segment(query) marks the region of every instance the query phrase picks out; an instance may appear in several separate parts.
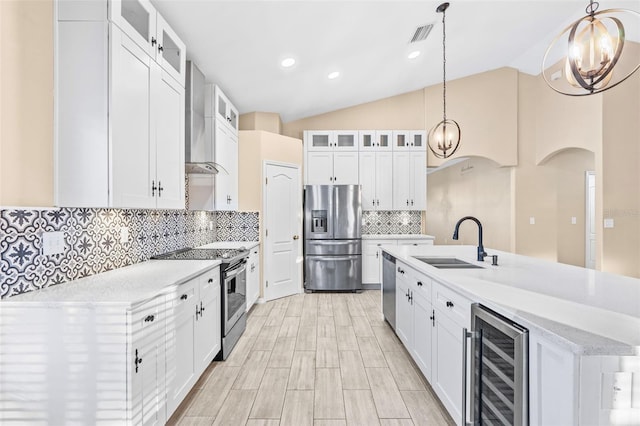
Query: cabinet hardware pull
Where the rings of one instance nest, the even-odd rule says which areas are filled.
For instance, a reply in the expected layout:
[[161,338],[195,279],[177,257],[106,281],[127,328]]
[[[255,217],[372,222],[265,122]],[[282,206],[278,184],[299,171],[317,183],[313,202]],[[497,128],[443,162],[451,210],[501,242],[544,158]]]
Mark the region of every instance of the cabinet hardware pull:
[[231,196],[229,195],[227,195],[227,204],[230,204],[231,202]]
[[337,177],[334,176],[334,182],[337,181]]
[[408,206],[409,205],[409,201],[407,198],[406,205]]
[[333,179],[334,178],[330,177],[330,181],[333,181]]
[[377,206],[379,206],[380,205],[379,200],[378,198],[377,202]]
[[158,46],[158,50],[159,52],[163,52],[163,46],[159,45]]
[[161,197],[161,193],[164,189],[161,185],[161,181],[159,181],[158,186],[158,196]]
[[134,362],[135,366],[135,370],[136,374],[138,372],[139,364],[143,363],[142,362],[142,358],[139,358],[138,355],[138,351],[136,348],[135,353],[135,358]]
[[379,253],[380,252],[376,251],[376,258],[379,258]]
[[209,278],[208,281],[208,283],[213,283],[214,279],[213,281],[213,278]]
[[375,200],[372,200],[372,205],[375,206]]
[[152,196],[155,196],[155,191],[158,189],[155,184],[155,180],[152,180]]
[[449,301],[447,301],[446,304],[446,306],[451,308],[455,306],[454,305],[453,302]]
[[423,287],[423,284],[420,280],[419,282],[418,280],[417,285],[421,287],[422,285]]
[[198,320],[198,316],[202,315],[201,314],[201,313],[198,308],[198,307],[197,303],[195,307],[196,313],[195,312],[196,321]]
[[411,206],[415,205],[414,204],[414,200],[412,198],[411,202]]
[[432,321],[432,326],[435,327],[435,310],[432,310],[432,314],[429,319]]
[[200,303],[200,314],[202,317],[202,312],[206,311],[205,310],[205,307],[203,305],[202,300]]
[[155,316],[153,315],[147,315],[149,316],[145,317],[144,322],[153,322],[155,318]]
[[410,304],[413,305],[412,301],[413,299],[412,291],[410,291],[409,300]]
[[181,294],[180,300],[187,300],[188,297],[187,294],[183,294],[182,296]]
[[155,37],[152,37],[151,40],[151,45],[154,46],[156,45],[157,41]]

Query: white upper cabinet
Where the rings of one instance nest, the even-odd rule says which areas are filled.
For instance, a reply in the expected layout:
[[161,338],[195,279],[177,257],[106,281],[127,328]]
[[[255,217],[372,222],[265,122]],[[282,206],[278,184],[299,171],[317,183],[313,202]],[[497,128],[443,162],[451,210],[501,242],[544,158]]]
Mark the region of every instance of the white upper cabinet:
[[185,83],[186,49],[185,45],[170,27],[162,16],[158,13],[149,0],[109,0],[109,19],[116,25],[128,36],[154,59],[184,87]]
[[177,35],[160,14],[157,14],[157,38],[156,61],[160,64],[162,68],[180,83],[184,88],[186,73],[186,46]]
[[238,111],[221,89],[217,84],[214,89],[214,95],[213,100],[214,104],[215,116],[216,120],[222,120],[233,132],[238,133]]
[[364,210],[391,210],[393,206],[393,200],[392,196],[393,186],[393,158],[391,152],[360,152],[359,157],[359,182],[362,187],[362,205]]
[[359,141],[359,131],[346,131],[305,131],[305,142],[307,151],[358,151]]
[[400,151],[407,150],[414,151],[426,151],[426,131],[416,131],[402,130],[400,131],[393,131],[393,151]]
[[373,150],[378,151],[388,151],[392,150],[392,131],[378,130],[370,130],[368,131],[359,131],[359,147],[360,151],[369,151]]
[[426,152],[393,152],[393,209],[398,210],[426,210]]
[[[56,117],[54,193],[56,206],[131,208],[184,208],[184,77],[184,46],[148,1],[139,0],[105,2],[55,2],[59,12],[56,26],[55,113]],[[169,36],[162,38],[172,46],[178,46],[179,53],[174,50],[173,54],[180,57],[181,62],[158,60],[156,28]],[[106,12],[108,3],[110,20],[98,13],[101,5]]]
[[215,189],[214,193],[216,210],[236,211],[238,207],[238,136],[222,120],[215,120],[215,161],[224,168],[215,177]]

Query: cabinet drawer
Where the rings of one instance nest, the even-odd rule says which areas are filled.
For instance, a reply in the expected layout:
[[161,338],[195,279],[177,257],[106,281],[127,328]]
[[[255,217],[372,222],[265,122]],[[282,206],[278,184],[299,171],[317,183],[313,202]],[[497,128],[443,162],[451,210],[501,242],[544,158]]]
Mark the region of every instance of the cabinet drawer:
[[457,323],[460,327],[469,327],[470,321],[470,309],[471,301],[449,289],[441,284],[434,282],[433,285],[433,292],[432,303],[437,310]]
[[166,301],[165,296],[159,296],[133,309],[131,313],[132,327],[132,331],[135,339],[139,334],[147,335],[153,331],[157,325],[165,320],[166,308]]
[[174,315],[178,315],[183,312],[188,308],[191,315],[192,311],[191,307],[197,303],[197,290],[198,278],[191,280],[176,287],[175,290],[170,293],[169,305],[172,310]]
[[207,291],[212,287],[214,287],[220,284],[220,269],[221,268],[217,267],[203,274],[199,277],[200,283],[200,289],[201,293]]
[[397,280],[401,280],[407,283],[407,284],[412,291],[418,292],[429,301],[431,301],[432,284],[432,280],[423,274],[401,262],[397,262],[396,267],[396,276]]

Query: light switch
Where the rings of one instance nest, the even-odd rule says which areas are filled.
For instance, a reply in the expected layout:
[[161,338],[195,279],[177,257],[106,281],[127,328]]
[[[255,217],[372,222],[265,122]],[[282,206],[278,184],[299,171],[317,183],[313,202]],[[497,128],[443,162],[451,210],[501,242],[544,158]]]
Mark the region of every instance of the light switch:
[[530,225],[535,225],[535,217],[530,217],[529,220]]
[[604,221],[604,228],[614,228],[614,219],[612,218],[605,218]]
[[63,253],[65,245],[64,240],[64,232],[44,232],[42,238],[42,254],[46,256],[58,254]]
[[577,225],[577,218],[575,217],[571,217],[571,224],[575,225],[576,223]]
[[129,228],[127,227],[121,227],[120,232],[120,242],[121,244],[125,244],[128,243],[129,239]]

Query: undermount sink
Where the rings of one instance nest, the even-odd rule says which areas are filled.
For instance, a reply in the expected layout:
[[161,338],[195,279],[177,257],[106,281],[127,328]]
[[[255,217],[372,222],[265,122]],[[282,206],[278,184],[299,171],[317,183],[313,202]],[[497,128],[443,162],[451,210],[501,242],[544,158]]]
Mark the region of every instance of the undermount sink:
[[481,269],[482,267],[456,258],[448,257],[414,257],[414,258],[430,265],[437,268],[442,269]]

